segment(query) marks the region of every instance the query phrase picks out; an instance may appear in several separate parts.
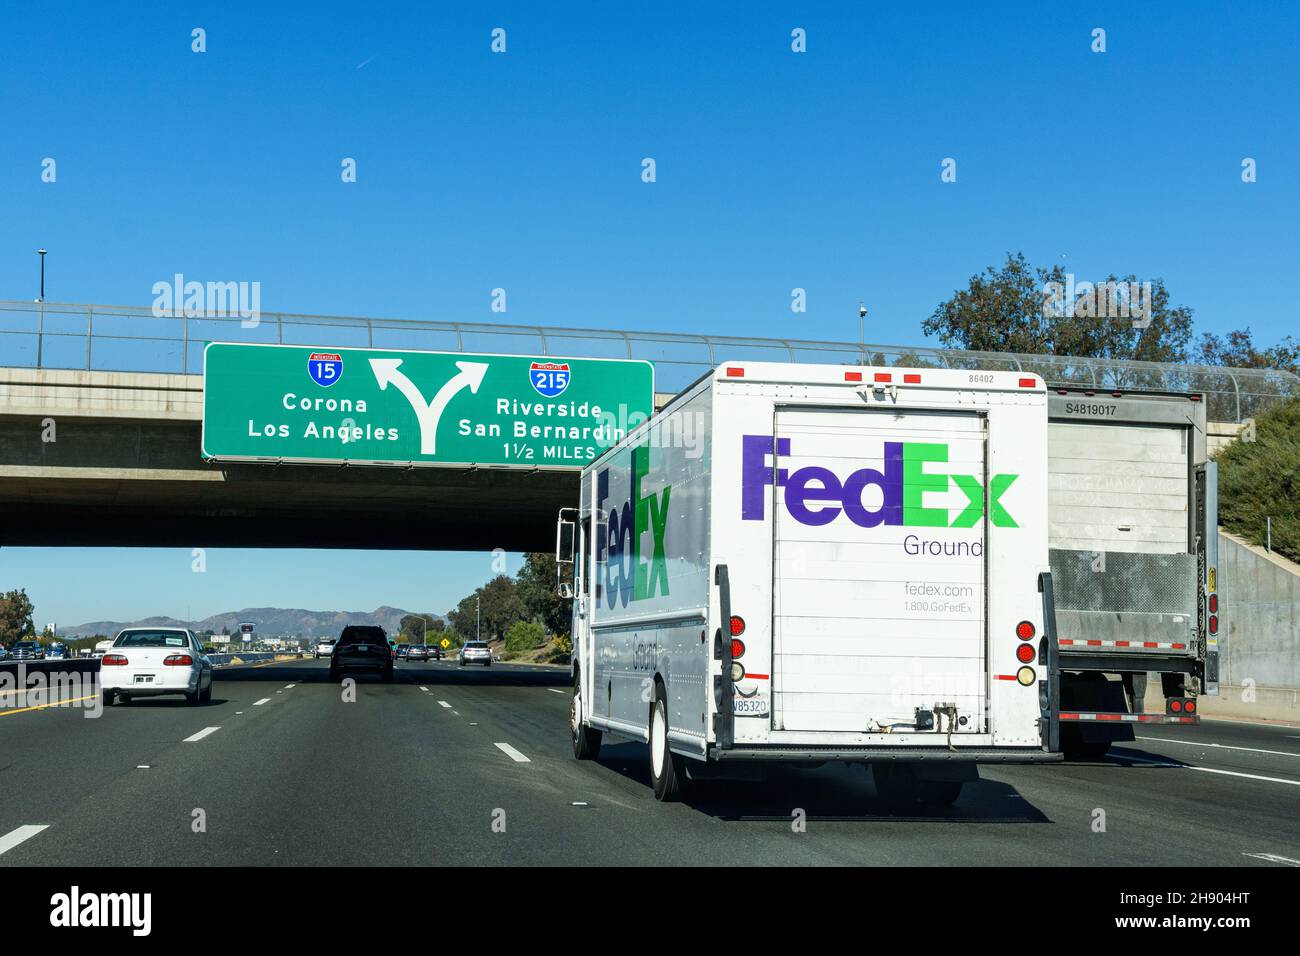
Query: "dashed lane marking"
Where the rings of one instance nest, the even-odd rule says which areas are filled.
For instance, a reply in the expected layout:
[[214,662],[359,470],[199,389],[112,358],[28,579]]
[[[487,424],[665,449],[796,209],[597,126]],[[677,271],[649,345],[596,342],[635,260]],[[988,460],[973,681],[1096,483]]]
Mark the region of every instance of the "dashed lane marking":
[[513,761],[521,763],[531,762],[529,758],[507,743],[502,742],[498,742],[494,745],[509,756]]
[[196,742],[201,740],[220,729],[219,725],[218,726],[208,727],[184,739],[184,742]]
[[0,837],[0,855],[5,853],[46,829],[49,825],[23,825]]

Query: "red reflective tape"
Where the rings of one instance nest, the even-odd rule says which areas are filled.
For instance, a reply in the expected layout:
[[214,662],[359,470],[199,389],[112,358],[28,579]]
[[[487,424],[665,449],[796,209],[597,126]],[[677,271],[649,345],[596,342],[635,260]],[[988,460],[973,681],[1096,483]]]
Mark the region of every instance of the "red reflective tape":
[[769,675],[752,673],[746,673],[746,679],[765,680],[769,680]]
[[1099,720],[1116,721],[1122,721],[1125,715],[1109,713],[1099,713],[1094,716]]
[[729,367],[725,370],[728,377],[744,377],[744,368]]
[[904,375],[904,384],[921,384],[921,374],[911,373]]
[[1100,640],[1087,640],[1086,643],[1087,646],[1101,646],[1103,642]]
[[874,374],[874,382],[892,383],[892,377],[891,373],[884,373],[878,372]]
[[1075,713],[1059,713],[1058,718],[1064,720],[1077,720],[1081,719],[1079,714]]
[[1019,378],[1019,386],[1023,388],[1032,388],[1037,386],[1037,380],[1033,378]]
[[997,680],[1015,681],[1017,679],[1015,675],[1003,675],[994,675]]
[[844,372],[844,380],[848,382],[862,382],[862,372]]
[[1173,649],[1179,650],[1186,649],[1186,645],[1181,643],[1175,643],[1171,645]]
[[1142,646],[1146,648],[1153,648],[1158,647],[1158,642],[1153,642],[1147,641],[1149,642],[1144,642]]

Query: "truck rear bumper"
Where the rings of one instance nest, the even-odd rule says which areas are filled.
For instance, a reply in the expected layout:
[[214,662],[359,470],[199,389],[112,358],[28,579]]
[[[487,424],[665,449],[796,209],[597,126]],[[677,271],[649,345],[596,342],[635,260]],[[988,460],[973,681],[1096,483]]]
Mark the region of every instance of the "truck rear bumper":
[[1184,715],[1172,715],[1160,713],[1142,713],[1134,714],[1111,712],[1094,712],[1062,711],[1058,716],[1061,721],[1112,723],[1195,724],[1200,724],[1199,715],[1188,716]]
[[793,748],[754,746],[740,746],[724,749],[711,746],[707,754],[710,761],[830,762],[895,763],[927,762],[1018,763],[1048,763],[1061,761],[1064,755],[1035,748],[994,748],[966,747],[950,750],[943,746],[929,747],[805,747]]

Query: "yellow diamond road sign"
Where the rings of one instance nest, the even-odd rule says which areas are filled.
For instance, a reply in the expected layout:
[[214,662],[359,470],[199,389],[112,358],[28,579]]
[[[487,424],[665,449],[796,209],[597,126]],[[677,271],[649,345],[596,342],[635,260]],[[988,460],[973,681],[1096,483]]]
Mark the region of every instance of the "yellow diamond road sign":
[[448,648],[450,643],[448,639],[444,638],[440,643],[444,649]]

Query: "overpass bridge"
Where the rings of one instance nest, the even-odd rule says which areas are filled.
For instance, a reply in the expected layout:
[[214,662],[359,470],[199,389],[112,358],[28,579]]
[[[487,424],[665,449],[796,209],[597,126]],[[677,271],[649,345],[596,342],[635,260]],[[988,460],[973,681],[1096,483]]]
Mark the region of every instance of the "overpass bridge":
[[1300,378],[1280,372],[820,341],[264,313],[256,321],[111,306],[0,301],[0,545],[58,546],[301,547],[546,550],[552,546],[556,510],[577,500],[576,471],[207,462],[200,453],[203,390],[202,353],[207,341],[500,353],[542,357],[645,358],[656,364],[657,405],[719,363],[734,360],[1025,370],[1039,373],[1050,383],[1093,384],[1101,391],[1142,388],[1203,391],[1220,433],[1233,434],[1239,422],[1281,397],[1300,394]]

